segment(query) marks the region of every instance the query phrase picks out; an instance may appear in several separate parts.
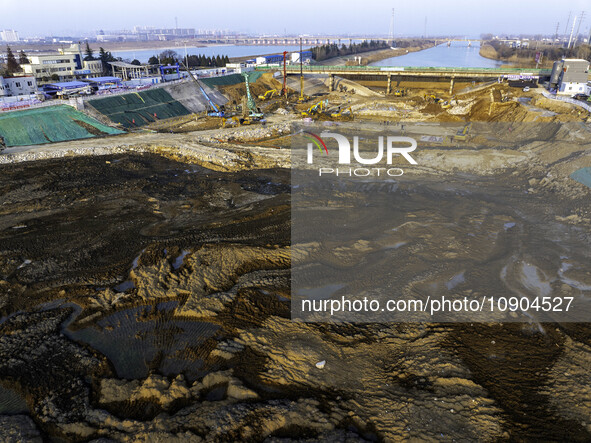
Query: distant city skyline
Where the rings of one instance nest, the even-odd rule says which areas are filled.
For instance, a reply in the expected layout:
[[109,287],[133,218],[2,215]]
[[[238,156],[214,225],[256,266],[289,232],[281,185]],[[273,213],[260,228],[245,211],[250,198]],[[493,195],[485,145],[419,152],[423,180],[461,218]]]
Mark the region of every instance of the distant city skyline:
[[250,34],[296,35],[301,34],[345,34],[388,35],[392,8],[395,8],[394,36],[421,36],[425,34],[425,17],[427,17],[426,35],[463,35],[476,38],[482,33],[505,34],[554,34],[558,23],[558,35],[570,34],[574,17],[580,18],[581,12],[587,8],[585,20],[580,24],[580,32],[584,37],[588,37],[591,12],[588,0],[565,0],[559,3],[546,1],[525,0],[513,3],[472,2],[467,0],[451,0],[447,2],[432,0],[417,0],[413,2],[403,2],[378,0],[346,1],[339,3],[304,0],[296,2],[280,2],[265,0],[242,2],[220,0],[207,4],[184,0],[164,4],[151,0],[121,2],[114,8],[101,8],[71,0],[52,0],[50,9],[42,0],[31,0],[25,4],[16,0],[2,0],[2,15],[0,19],[0,29],[14,29],[23,38],[43,37],[53,35],[76,36],[94,36],[100,30],[131,30],[135,26],[174,28],[178,22],[179,28],[218,29]]

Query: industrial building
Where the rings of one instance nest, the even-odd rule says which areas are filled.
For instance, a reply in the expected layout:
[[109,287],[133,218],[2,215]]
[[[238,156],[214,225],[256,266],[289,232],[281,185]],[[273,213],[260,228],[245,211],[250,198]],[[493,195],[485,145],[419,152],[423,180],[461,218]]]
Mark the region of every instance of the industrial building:
[[7,29],[0,31],[0,39],[1,41],[9,43],[13,42],[17,42],[19,41],[19,37],[17,31],[8,29]]
[[35,78],[30,76],[4,77],[0,76],[0,98],[5,97],[29,96],[37,93],[37,84]]
[[[271,55],[256,57],[255,61],[256,65],[262,65],[283,64],[283,54],[273,54]],[[296,63],[300,63],[300,56],[301,56],[303,64],[309,64],[312,58],[312,51],[302,51],[301,54],[298,50],[297,52],[292,52],[288,58],[287,63],[295,64]],[[247,59],[247,63],[249,62]]]
[[302,51],[301,54],[298,50],[298,52],[292,52],[291,55],[291,62],[294,63],[300,63],[300,57],[301,55],[302,63],[305,64],[309,64],[312,58],[312,52],[310,51]]
[[550,80],[550,89],[556,89],[557,94],[571,95],[580,94],[589,94],[589,71],[590,65],[589,61],[582,59],[564,59],[559,61],[554,62]]
[[26,74],[34,76],[38,83],[45,83],[49,82],[54,74],[58,76],[60,81],[65,81],[74,80],[81,77],[86,78],[99,77],[102,73],[102,64],[100,60],[84,61],[79,44],[72,44],[69,48],[59,49],[57,54],[37,54],[28,56],[30,63],[21,65],[22,68]]

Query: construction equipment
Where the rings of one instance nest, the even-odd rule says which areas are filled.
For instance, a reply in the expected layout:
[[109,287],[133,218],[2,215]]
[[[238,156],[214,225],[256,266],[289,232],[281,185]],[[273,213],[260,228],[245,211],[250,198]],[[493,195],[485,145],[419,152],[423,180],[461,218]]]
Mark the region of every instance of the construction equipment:
[[407,95],[407,93],[405,89],[398,89],[394,91],[393,95],[396,97],[402,97]]
[[304,84],[303,67],[302,46],[302,38],[300,38],[300,51],[299,55],[300,67],[300,97],[298,98],[298,102],[301,103],[305,101],[304,94]]
[[462,129],[458,130],[455,136],[454,135],[454,140],[466,141],[469,136],[469,134],[471,127],[471,123],[467,123]]
[[[353,119],[354,115],[351,107],[350,107],[343,109],[339,108],[337,112],[334,112],[330,113],[330,117],[334,119],[345,119],[345,118],[349,119]],[[348,113],[350,114],[343,115],[343,111],[344,113],[346,111],[350,112]]]
[[277,92],[277,90],[276,89],[272,89],[267,91],[262,95],[259,95],[258,98],[263,101],[272,98]]
[[189,74],[190,78],[194,81],[199,88],[206,100],[209,106],[207,113],[208,116],[219,117],[223,118],[225,115],[225,111],[213,102],[197,79],[195,77],[187,65],[183,63],[183,65]]
[[252,122],[261,120],[265,116],[256,105],[256,103],[250,91],[249,80],[248,73],[242,73],[245,79],[246,95],[243,99],[242,110],[242,117],[240,120],[240,124],[251,124]]
[[82,95],[91,95],[92,93],[92,88],[89,86],[84,86],[82,87],[69,89],[65,89],[61,90],[56,93],[56,96],[63,99],[68,99],[66,98]]
[[288,53],[289,52],[285,51],[283,53],[283,83],[281,92],[281,96],[283,96],[287,98],[288,94],[287,87],[286,81],[287,82],[286,62],[286,58]]
[[304,117],[309,117],[320,114],[321,113],[325,110],[328,105],[328,100],[322,100],[317,103],[313,105],[305,111],[302,111],[301,114]]

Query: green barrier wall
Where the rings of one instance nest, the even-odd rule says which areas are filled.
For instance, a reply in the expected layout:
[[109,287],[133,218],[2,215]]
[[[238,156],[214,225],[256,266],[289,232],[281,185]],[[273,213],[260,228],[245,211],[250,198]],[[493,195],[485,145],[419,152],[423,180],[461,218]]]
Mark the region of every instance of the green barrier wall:
[[[233,74],[224,76],[208,78],[198,79],[202,82],[208,86],[211,87],[223,85],[231,85],[238,84],[244,82],[244,78],[242,74]],[[258,80],[263,73],[258,71],[253,71],[248,73],[249,75],[249,82],[254,82]]]
[[17,146],[32,145],[96,137],[98,135],[111,135],[123,133],[121,131],[102,124],[69,106],[62,105],[4,113],[0,114],[0,134],[4,139],[7,146]]
[[89,100],[89,104],[112,121],[121,124],[126,128],[139,127],[150,123],[158,119],[158,120],[190,114],[191,112],[180,103],[173,98],[168,92],[161,88],[151,90],[99,99]]

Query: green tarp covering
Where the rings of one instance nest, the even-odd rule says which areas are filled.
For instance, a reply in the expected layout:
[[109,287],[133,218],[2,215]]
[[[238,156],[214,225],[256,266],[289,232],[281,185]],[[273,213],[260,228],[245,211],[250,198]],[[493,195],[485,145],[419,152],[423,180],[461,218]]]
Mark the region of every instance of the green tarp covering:
[[99,99],[89,100],[89,104],[112,121],[121,124],[126,128],[139,127],[151,123],[157,119],[160,120],[190,114],[189,110],[179,102],[174,99],[168,92],[161,88],[151,90]]
[[571,174],[571,178],[585,185],[590,188],[591,188],[591,167],[587,167],[578,170]]
[[121,131],[102,124],[69,106],[63,105],[53,106],[12,112],[0,113],[0,134],[4,139],[7,146],[17,146],[32,145],[81,139],[94,137],[100,135],[110,135],[123,133]]
[[[242,74],[232,74],[228,75],[219,77],[206,78],[200,79],[203,83],[210,87],[222,85],[232,85],[244,82],[244,78]],[[257,81],[259,77],[263,74],[263,72],[253,71],[248,73],[249,75],[249,82],[253,82]]]

